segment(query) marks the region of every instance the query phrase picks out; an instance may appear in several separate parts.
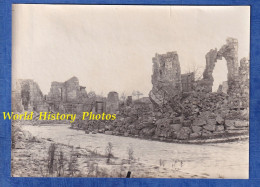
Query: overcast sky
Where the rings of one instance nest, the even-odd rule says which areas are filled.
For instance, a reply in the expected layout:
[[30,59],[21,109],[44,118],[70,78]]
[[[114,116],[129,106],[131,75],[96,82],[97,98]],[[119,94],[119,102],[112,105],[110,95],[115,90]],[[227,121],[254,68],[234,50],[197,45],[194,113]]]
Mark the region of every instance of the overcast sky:
[[[233,37],[239,40],[239,60],[243,57],[249,57],[250,8],[243,6],[217,6],[213,7],[203,6],[124,6],[65,5],[13,5],[13,52],[12,56],[13,72],[13,79],[34,79],[39,85],[45,95],[49,92],[52,80],[63,82],[74,76],[79,78],[80,85],[85,86],[87,91],[93,90],[98,94],[102,93],[106,95],[109,91],[125,92],[129,95],[134,90],[139,90],[147,96],[152,87],[151,81],[152,67],[152,58],[157,53],[161,54],[171,51],[178,51],[182,74],[195,66],[200,67],[202,71],[206,64],[205,55],[210,49],[219,48],[226,43],[226,37]],[[227,74],[226,62],[223,60],[218,62],[214,71],[214,77],[216,81],[215,90],[219,83],[226,80]]]

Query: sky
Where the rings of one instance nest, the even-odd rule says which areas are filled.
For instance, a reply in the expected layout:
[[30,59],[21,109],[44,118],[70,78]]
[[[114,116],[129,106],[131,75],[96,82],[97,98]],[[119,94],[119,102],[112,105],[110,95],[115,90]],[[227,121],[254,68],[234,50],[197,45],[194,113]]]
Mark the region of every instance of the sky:
[[[12,73],[13,81],[20,79],[32,79],[38,83],[43,93],[48,94],[52,81],[64,82],[74,76],[78,77],[80,85],[85,86],[87,92],[94,91],[98,94],[106,95],[111,91],[116,91],[120,94],[124,93],[130,96],[133,90],[138,90],[147,96],[152,87],[151,81],[152,69],[152,59],[156,53],[162,54],[172,51],[177,51],[181,67],[181,72],[185,73],[198,68],[203,71],[206,63],[205,56],[210,49],[220,49],[226,42],[227,37],[237,38],[239,43],[238,52],[238,58],[249,57],[250,19],[250,6],[244,6],[131,6],[109,5],[24,5],[13,5],[12,26]],[[227,79],[227,69],[225,60],[219,60],[212,74],[215,80],[213,90],[217,89],[218,85]]]

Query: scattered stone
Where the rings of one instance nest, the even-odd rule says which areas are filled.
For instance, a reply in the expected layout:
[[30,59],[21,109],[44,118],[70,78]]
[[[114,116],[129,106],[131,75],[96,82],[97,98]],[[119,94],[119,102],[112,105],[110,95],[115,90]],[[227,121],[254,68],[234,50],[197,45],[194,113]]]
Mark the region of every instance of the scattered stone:
[[238,128],[243,127],[248,127],[249,126],[249,122],[247,121],[235,121],[235,122],[234,126]]
[[201,126],[192,126],[192,131],[195,133],[201,132],[202,128]]
[[209,124],[202,127],[204,128],[204,129],[212,132],[216,130],[216,126],[211,124]]
[[186,121],[182,121],[184,122],[182,123],[184,127],[190,127],[191,125],[192,124],[190,120],[184,120]]
[[193,126],[201,126],[206,125],[206,120],[202,119],[198,118],[200,119],[195,119],[194,123],[193,121]]
[[171,124],[170,127],[172,131],[177,132],[182,128],[182,125],[180,124]]
[[235,124],[234,120],[225,120],[225,126],[229,127],[233,127]]
[[216,122],[216,119],[208,119],[207,122],[208,125],[211,126],[215,126]]
[[113,131],[105,131],[105,134],[108,135],[112,135],[113,133]]
[[224,123],[224,119],[219,115],[217,115],[216,120],[217,123],[221,125],[225,124]]
[[204,137],[208,138],[208,137],[212,136],[212,132],[209,131],[204,129],[202,132],[202,137]]
[[177,139],[182,140],[187,140],[188,139],[191,132],[191,129],[187,127],[182,127],[178,133],[177,134]]
[[201,133],[194,133],[196,132],[190,134],[190,138],[197,138],[201,136]]
[[224,131],[224,125],[217,125],[216,127],[216,131],[219,132]]

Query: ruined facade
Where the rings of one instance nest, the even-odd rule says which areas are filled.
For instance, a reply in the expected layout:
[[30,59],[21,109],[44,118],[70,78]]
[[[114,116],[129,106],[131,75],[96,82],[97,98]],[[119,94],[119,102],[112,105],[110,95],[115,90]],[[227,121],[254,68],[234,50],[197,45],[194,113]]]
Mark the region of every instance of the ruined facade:
[[150,99],[156,104],[160,106],[164,104],[165,97],[168,95],[174,96],[180,94],[182,90],[181,77],[181,70],[178,56],[177,52],[169,52],[165,54],[156,54],[154,58],[152,60],[153,64],[153,68],[152,81],[153,87],[149,94]]
[[51,86],[50,91],[47,96],[47,101],[51,101],[67,102],[76,102],[80,103],[86,101],[87,99],[87,93],[85,89],[85,87],[79,85],[79,81],[77,77],[72,77],[72,78],[64,82],[52,82]]
[[211,92],[214,80],[213,75],[213,71],[217,62],[217,60],[221,60],[224,57],[227,63],[228,75],[227,74],[228,88],[228,93],[232,92],[233,88],[237,86],[238,80],[239,79],[238,74],[238,66],[239,68],[238,59],[238,43],[237,39],[231,38],[226,39],[226,44],[222,46],[220,50],[215,49],[211,49],[206,55],[206,67],[203,73],[203,78],[200,83],[204,86],[206,92]]
[[249,105],[249,60],[246,58],[242,58],[239,65],[238,60],[238,43],[237,39],[231,38],[226,39],[226,44],[221,47],[220,50],[215,49],[211,49],[206,55],[206,65],[205,69],[203,73],[203,79],[198,82],[198,88],[202,87],[205,92],[212,92],[212,88],[214,80],[212,75],[215,65],[219,59],[225,58],[227,66],[228,71],[227,78],[227,82],[225,82],[220,86],[218,90],[229,95],[230,96],[229,100],[235,107],[233,108],[247,108]]
[[128,96],[126,100],[126,105],[129,106],[133,103],[133,101],[132,96]]
[[194,90],[195,75],[194,72],[190,72],[192,73],[181,74],[181,80],[182,88],[182,92],[190,92]]
[[[153,71],[152,80],[153,88],[150,93],[150,99],[158,110],[153,111],[156,121],[155,126],[149,126],[151,135],[158,138],[183,140],[201,138],[209,138],[222,136],[224,134],[238,135],[248,133],[249,107],[249,60],[243,57],[238,64],[238,40],[233,38],[228,38],[225,45],[220,48],[220,50],[212,49],[206,54],[206,64],[202,79],[196,81],[194,77],[194,72],[185,74],[181,74],[179,60],[177,64],[176,58],[169,58],[174,53],[168,53],[164,55],[157,55],[153,59]],[[218,60],[225,57],[228,71],[227,80],[220,85],[217,92],[212,92],[212,88],[214,80],[213,75],[213,71]],[[152,133],[151,127],[154,127],[154,132]],[[175,56],[178,53],[174,52]],[[172,92],[168,90],[174,90]],[[180,84],[180,86],[175,86]]]
[[17,112],[21,112],[25,110],[28,111],[46,111],[48,110],[48,106],[44,99],[43,95],[37,83],[32,80],[28,79],[24,79],[26,80],[17,80],[13,88],[12,95],[12,100],[13,98],[12,105],[12,110]]
[[85,89],[85,87],[79,85],[79,81],[77,77],[72,77],[72,78],[64,82],[52,82],[51,86],[50,91],[46,97],[46,101],[50,106],[52,111],[68,112],[72,112],[72,113],[81,111],[84,107],[83,104],[87,102],[88,98],[87,93]]
[[68,80],[64,82],[52,82],[50,90],[47,95],[43,95],[37,83],[32,80],[18,80],[14,86],[12,94],[12,111],[16,112],[31,111],[44,112],[44,111],[64,113],[82,113],[83,111],[87,112],[100,113],[106,112],[111,113],[116,113],[119,108],[119,98],[117,92],[110,92],[107,98],[99,96],[96,96],[94,92],[90,92],[90,95],[88,95],[85,89],[86,87],[79,85],[79,81],[77,77],[73,77]]
[[116,113],[118,111],[119,107],[119,97],[118,93],[113,91],[114,92],[109,92],[106,100],[106,112],[112,114]]
[[[156,54],[152,60],[153,66],[152,82],[153,86],[148,97],[144,97],[134,101],[130,95],[127,99],[125,104],[119,105],[119,96],[117,92],[109,92],[107,98],[98,96],[93,92],[86,93],[85,87],[79,85],[78,79],[74,77],[64,82],[53,82],[50,91],[46,97],[42,96],[37,84],[32,81],[25,80],[19,83],[13,93],[16,100],[16,108],[28,110],[38,110],[44,103],[47,104],[49,111],[71,113],[78,113],[84,111],[99,113],[104,113],[117,114],[115,120],[106,122],[102,121],[88,122],[80,120],[74,122],[86,131],[85,132],[103,133],[113,135],[129,136],[174,142],[199,140],[202,142],[216,138],[222,141],[231,138],[248,134],[249,124],[249,59],[243,57],[238,64],[238,40],[229,37],[226,44],[222,46],[220,50],[214,49],[210,50],[206,55],[206,64],[202,79],[195,81],[195,72],[181,74],[181,70],[177,52],[169,52],[165,54]],[[228,69],[228,80],[222,83],[217,92],[212,92],[212,88],[214,80],[213,75],[213,71],[218,60],[225,57]]]

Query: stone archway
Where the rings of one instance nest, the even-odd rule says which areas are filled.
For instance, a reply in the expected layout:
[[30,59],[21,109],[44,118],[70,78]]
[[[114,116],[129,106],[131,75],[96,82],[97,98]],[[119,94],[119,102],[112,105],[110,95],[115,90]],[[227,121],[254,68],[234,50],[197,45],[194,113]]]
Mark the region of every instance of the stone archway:
[[222,60],[223,56],[224,57],[227,63],[228,75],[227,74],[228,88],[228,92],[230,92],[235,85],[236,81],[238,77],[238,43],[237,39],[231,38],[226,39],[227,44],[223,45],[220,50],[215,49],[211,49],[206,55],[206,67],[203,73],[203,83],[204,81],[206,91],[212,92],[212,88],[214,80],[213,75],[213,71],[215,67],[217,60]]

